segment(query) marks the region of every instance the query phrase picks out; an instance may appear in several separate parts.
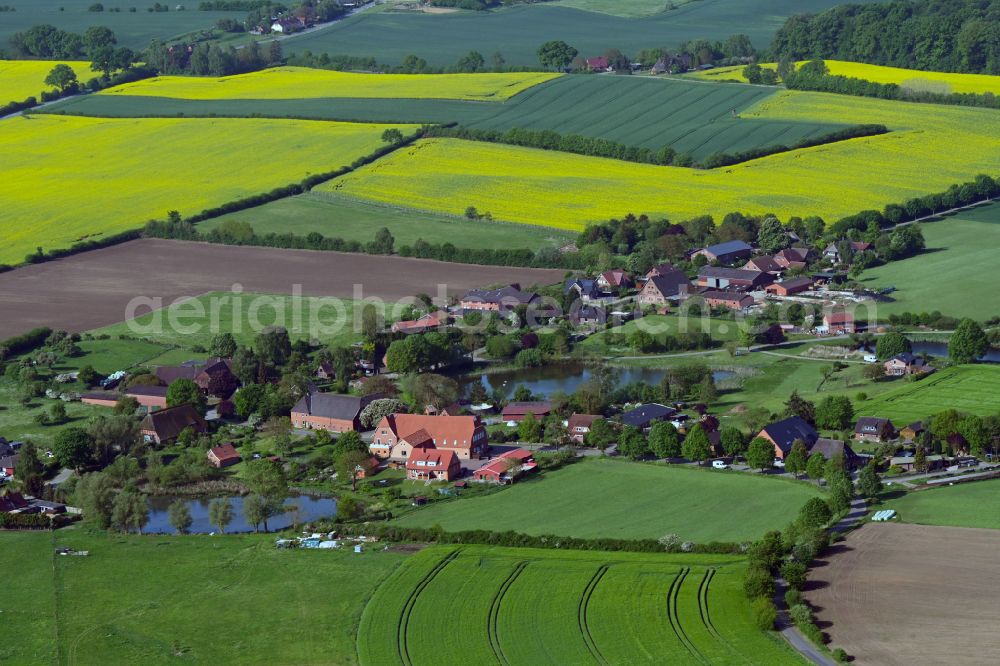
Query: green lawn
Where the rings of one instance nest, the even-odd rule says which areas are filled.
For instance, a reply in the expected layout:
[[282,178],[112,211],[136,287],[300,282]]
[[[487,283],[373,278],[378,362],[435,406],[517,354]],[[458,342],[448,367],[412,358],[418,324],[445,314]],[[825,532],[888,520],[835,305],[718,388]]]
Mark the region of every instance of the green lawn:
[[[732,319],[696,318],[683,318],[677,315],[650,315],[626,323],[609,331],[603,331],[589,337],[576,346],[581,352],[613,356],[631,356],[637,353],[628,343],[628,336],[637,330],[647,331],[655,338],[661,340],[667,335],[676,336],[680,333],[695,333],[708,332],[713,339],[723,341],[736,340],[739,336],[738,324]],[[624,344],[608,345],[608,335],[625,335]]]
[[860,415],[880,416],[890,418],[897,424],[904,424],[919,420],[942,410],[953,408],[960,411],[984,416],[997,413],[1000,409],[1000,365],[964,365],[945,369],[917,382],[897,382],[895,388],[856,406]]
[[1000,313],[1000,298],[991,280],[982,278],[983,267],[995,263],[994,248],[1000,246],[1000,204],[992,204],[968,211],[964,211],[934,222],[920,224],[929,251],[915,257],[891,263],[866,271],[863,277],[864,283],[877,287],[895,286],[898,290],[892,294],[894,302],[877,304],[877,316],[882,317],[903,312],[931,312],[937,310],[947,315],[985,320]]
[[911,492],[897,499],[888,501],[882,508],[895,509],[903,522],[934,525],[1000,529],[1000,480],[991,480],[964,483],[953,486],[946,486]]
[[[83,404],[79,402],[64,402],[68,419],[65,423],[57,425],[41,425],[35,422],[35,417],[43,413],[48,414],[50,409],[59,400],[49,399],[45,397],[33,398],[27,407],[21,405],[19,401],[20,394],[17,384],[10,379],[0,378],[0,435],[11,441],[30,440],[42,446],[51,446],[56,434],[66,427],[84,425],[91,417],[108,412],[107,408]],[[76,391],[81,390],[77,384],[67,384],[65,390]]]
[[694,542],[751,540],[770,529],[780,529],[794,518],[800,506],[819,491],[803,483],[731,472],[717,472],[608,460],[589,460],[519,483],[504,491],[482,497],[440,503],[402,516],[397,522],[401,525],[425,527],[440,525],[448,532],[488,527],[496,531],[512,530],[532,534],[549,534],[589,538],[658,538],[671,532]]
[[[110,536],[76,528],[52,533],[0,533],[0,565],[11,574],[0,597],[0,662],[15,664],[172,664],[180,661],[213,664],[356,664],[355,631],[366,601],[382,580],[405,559],[403,555],[374,549],[360,555],[349,551],[276,550],[273,535],[229,535],[224,537]],[[64,546],[91,551],[89,557],[55,556],[53,548]]]
[[[641,18],[661,13],[669,3],[662,0],[558,0],[554,4],[582,10],[608,14],[628,18]],[[672,4],[678,8],[683,5],[696,0],[673,0]]]
[[396,248],[413,244],[420,239],[432,243],[450,243],[458,247],[480,249],[504,248],[519,249],[525,248],[534,249],[545,246],[560,246],[572,241],[575,236],[558,230],[527,225],[471,221],[461,217],[425,213],[355,200],[330,193],[315,192],[282,200],[205,221],[198,225],[199,230],[207,232],[230,220],[249,223],[258,234],[273,233],[291,233],[304,236],[317,231],[325,236],[366,243],[372,241],[378,229],[385,227],[394,235]]
[[[358,644],[361,664],[477,664],[498,663],[627,664],[700,663],[723,664],[796,664],[801,662],[786,644],[756,628],[741,587],[744,562],[731,556],[607,553],[467,546],[436,546],[412,556],[377,591],[362,616]],[[444,618],[460,618],[465,628],[440,638]]]
[[107,339],[89,339],[81,340],[78,345],[84,353],[77,357],[60,357],[60,362],[52,369],[56,372],[64,372],[76,370],[86,366],[91,366],[99,373],[107,375],[119,370],[124,370],[135,366],[147,364],[169,351],[166,346],[147,340],[123,340],[115,338]]
[[[224,332],[232,333],[239,344],[250,345],[257,334],[267,326],[284,326],[292,339],[318,340],[325,344],[344,346],[361,339],[360,312],[355,323],[355,302],[348,299],[317,297],[300,297],[244,293],[213,292],[144,314],[129,322],[124,322],[91,331],[93,335],[125,335],[189,349],[197,345],[207,348],[216,334]],[[398,318],[399,313],[391,311],[385,314],[387,322]],[[183,357],[189,357],[188,353],[171,354],[171,360]]]

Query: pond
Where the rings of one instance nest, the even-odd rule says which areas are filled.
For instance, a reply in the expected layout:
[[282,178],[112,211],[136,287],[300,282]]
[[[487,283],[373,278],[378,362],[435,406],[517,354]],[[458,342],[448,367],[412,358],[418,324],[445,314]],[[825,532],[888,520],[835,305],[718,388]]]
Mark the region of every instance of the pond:
[[[479,380],[491,394],[495,390],[502,392],[505,397],[509,398],[519,386],[524,386],[536,395],[550,396],[554,393],[561,391],[567,394],[573,393],[593,375],[592,369],[586,365],[569,363],[505,371],[480,376]],[[642,383],[658,387],[667,371],[667,368],[630,368],[615,368],[619,379],[619,386],[634,383]],[[466,396],[477,379],[474,375],[459,379],[463,391]],[[713,373],[714,380],[718,382],[735,376],[734,372],[716,369]]]
[[[912,341],[912,351],[916,354],[925,353],[938,358],[948,358],[948,346],[947,342],[920,341]],[[1000,363],[1000,349],[992,348],[979,360],[986,362],[993,363]]]
[[[186,501],[192,518],[191,533],[204,534],[219,531],[209,521],[209,505],[213,498],[191,498],[171,496],[150,496],[148,502],[150,511],[148,524],[143,531],[150,533],[176,533],[168,518],[168,508],[177,498]],[[302,495],[289,497],[285,502],[286,508],[298,507],[298,524],[324,518],[333,517],[336,513],[336,500],[331,498],[319,498]],[[247,523],[243,513],[243,498],[239,496],[227,498],[233,509],[233,519],[226,529],[227,533],[254,531],[253,526]],[[268,519],[268,531],[276,531],[290,527],[294,521],[295,513],[287,512]]]

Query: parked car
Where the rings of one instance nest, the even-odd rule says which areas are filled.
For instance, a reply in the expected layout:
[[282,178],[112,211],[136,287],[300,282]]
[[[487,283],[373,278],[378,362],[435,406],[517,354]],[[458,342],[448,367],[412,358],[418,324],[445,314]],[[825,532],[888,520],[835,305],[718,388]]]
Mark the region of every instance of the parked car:
[[724,470],[730,469],[732,467],[723,460],[714,460],[712,463],[712,467],[715,469]]
[[783,468],[785,467],[785,463],[783,459],[779,458],[775,458],[773,464],[776,467]]

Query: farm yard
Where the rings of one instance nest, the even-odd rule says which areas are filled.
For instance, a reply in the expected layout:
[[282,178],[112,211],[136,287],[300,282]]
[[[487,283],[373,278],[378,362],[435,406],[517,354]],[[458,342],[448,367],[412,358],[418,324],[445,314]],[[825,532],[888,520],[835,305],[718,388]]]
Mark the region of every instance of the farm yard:
[[923,419],[947,407],[973,414],[984,416],[1000,412],[1000,365],[966,365],[947,368],[917,382],[908,382],[858,405],[859,415],[890,417],[894,422],[904,424]]
[[78,78],[85,81],[95,74],[90,69],[90,62],[68,61],[24,61],[0,60],[0,106],[13,102],[20,102],[31,96],[39,98],[42,92],[53,88],[44,85],[44,80],[55,65],[60,64],[67,64],[73,69]]
[[472,221],[458,215],[451,216],[425,213],[397,207],[356,200],[324,192],[311,192],[300,196],[283,199],[261,206],[207,220],[197,226],[205,233],[232,221],[249,223],[257,234],[290,233],[305,236],[313,232],[363,243],[371,242],[375,230],[385,227],[392,233],[397,248],[423,240],[430,243],[449,243],[475,249],[559,247],[573,241],[574,235],[551,228],[509,223]]
[[[219,11],[195,11],[198,3],[189,3],[187,10],[176,11],[177,4],[170,5],[170,11],[155,12],[147,11],[154,3],[128,5],[123,3],[121,11],[92,12],[87,9],[96,3],[91,0],[6,0],[3,4],[14,8],[14,11],[5,12],[0,23],[0,44],[4,49],[13,35],[40,24],[49,24],[66,31],[83,34],[90,26],[101,25],[110,28],[115,34],[120,45],[135,50],[145,48],[152,39],[168,40],[196,31],[210,29],[219,19],[244,19],[247,12]],[[128,6],[136,6],[137,12],[128,11]]]
[[885,502],[884,508],[896,510],[901,521],[908,523],[960,527],[1000,529],[1000,480],[959,483],[953,486],[942,484],[938,487],[906,493],[902,496]]
[[[593,538],[658,538],[671,532],[694,542],[751,540],[789,521],[809,498],[818,495],[816,488],[804,483],[739,474],[648,465],[639,465],[609,460],[587,460],[487,496],[441,503],[411,512],[396,520],[401,526],[424,527],[439,525],[450,532],[481,528],[487,521],[493,531],[512,530],[529,534]],[[637,507],[658,508],[638,511]]]
[[824,565],[813,568],[804,596],[817,610],[817,622],[829,634],[834,645],[842,646],[858,665],[949,664],[975,666],[982,664],[985,656],[1000,650],[1000,636],[993,630],[997,596],[1000,592],[1000,572],[995,565],[1000,539],[1000,531],[950,527],[932,527],[891,523],[869,524],[851,533],[824,558]]
[[[729,555],[649,555],[477,547],[437,546],[410,557],[375,593],[362,615],[358,641],[360,664],[559,663],[579,664],[693,662],[720,664],[801,664],[788,648],[756,628],[741,588],[743,562]],[[442,617],[461,618],[457,623],[442,623]]]
[[556,283],[564,273],[557,270],[480,266],[395,257],[191,243],[154,239],[144,239],[0,274],[0,339],[17,335],[39,325],[78,332],[115,324],[127,319],[126,306],[136,296],[162,299],[164,306],[176,298],[196,296],[239,284],[246,293],[288,294],[295,285],[301,285],[303,296],[334,296],[347,299],[356,298],[355,287],[360,284],[361,297],[391,300],[408,299],[417,293],[438,294],[439,287],[451,296],[484,284],[518,282],[524,285]]
[[555,78],[559,74],[532,72],[427,75],[350,73],[297,67],[277,67],[255,72],[218,78],[200,78],[184,76],[161,76],[115,87],[98,94],[113,96],[146,96],[203,100],[244,100],[354,97],[359,98],[415,98],[420,99],[505,100],[533,86]]
[[[77,528],[55,532],[0,533],[0,565],[19,574],[7,583],[0,605],[4,620],[0,625],[0,660],[14,664],[62,663],[89,664],[130,663],[157,664],[175,663],[179,658],[219,664],[329,663],[334,654],[338,663],[354,664],[356,627],[366,601],[379,583],[405,559],[403,555],[391,552],[291,551],[274,549],[273,535],[228,535],[222,538],[157,536],[149,537],[110,535]],[[54,556],[56,546],[90,551],[89,557]],[[222,618],[231,631],[206,631],[205,618]],[[129,584],[108,584],[111,579]]]
[[[385,126],[253,119],[169,119],[107,120],[43,115],[5,119],[0,137],[0,152],[7,157],[0,166],[0,196],[5,204],[0,214],[0,230],[6,241],[0,251],[0,263],[18,264],[39,245],[46,249],[67,248],[76,242],[141,227],[150,218],[165,218],[168,210],[177,210],[186,215],[298,181],[310,175],[335,170],[379,149]],[[197,170],[184,168],[185,161],[197,154]],[[400,126],[403,132],[413,131],[411,127]]]
[[893,301],[877,303],[879,316],[905,312],[942,311],[958,317],[986,318],[1000,313],[995,290],[988,280],[981,279],[982,267],[989,265],[993,258],[992,249],[1000,245],[1000,204],[990,204],[970,210],[961,211],[931,222],[920,224],[928,251],[905,261],[893,262],[864,271],[861,279],[868,286],[875,288],[894,286],[899,289],[892,294]]

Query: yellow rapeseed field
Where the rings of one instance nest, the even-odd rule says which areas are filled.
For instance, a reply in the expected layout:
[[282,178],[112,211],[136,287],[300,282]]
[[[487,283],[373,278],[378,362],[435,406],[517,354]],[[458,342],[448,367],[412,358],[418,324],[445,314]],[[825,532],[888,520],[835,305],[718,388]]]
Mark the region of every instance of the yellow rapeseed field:
[[123,85],[101,92],[107,95],[130,95],[209,100],[230,99],[291,99],[347,97],[368,98],[424,98],[486,100],[504,100],[526,89],[554,78],[559,74],[529,72],[425,75],[348,73],[298,67],[279,67],[261,71],[219,78],[164,76]]
[[[0,256],[0,263],[18,263],[39,245],[46,249],[69,247],[75,241],[141,227],[149,218],[164,218],[168,210],[177,210],[185,215],[302,180],[307,175],[331,171],[379,148],[384,125],[261,119],[98,119],[68,116],[36,115],[0,121]],[[412,133],[414,126],[397,126],[405,133]]]
[[68,61],[48,61],[28,60],[22,61],[0,60],[0,106],[13,102],[20,102],[31,96],[39,97],[42,92],[53,88],[44,84],[44,80],[55,65],[60,64],[66,64],[73,68],[79,80],[83,83],[96,74],[90,70],[90,62]]
[[709,171],[647,165],[524,148],[454,140],[425,140],[323,187],[355,197],[459,215],[470,205],[499,219],[572,229],[630,212],[663,215],[675,220],[706,213],[718,216],[735,210],[756,214],[772,212],[781,217],[819,215],[828,220],[944,189],[983,172],[1000,177],[1000,114],[993,110],[896,102],[817,93],[783,91],[744,113],[744,117],[886,124],[893,132],[770,156],[730,167]]
[[[851,77],[885,84],[892,83],[921,90],[944,93],[982,93],[989,92],[1000,94],[1000,76],[925,71],[865,64],[845,61],[825,60],[831,75]],[[736,80],[746,81],[742,74],[743,66],[717,68],[685,74],[686,78],[714,81]],[[775,63],[765,63],[762,67],[776,69]],[[796,66],[800,66],[804,63],[800,62]]]

